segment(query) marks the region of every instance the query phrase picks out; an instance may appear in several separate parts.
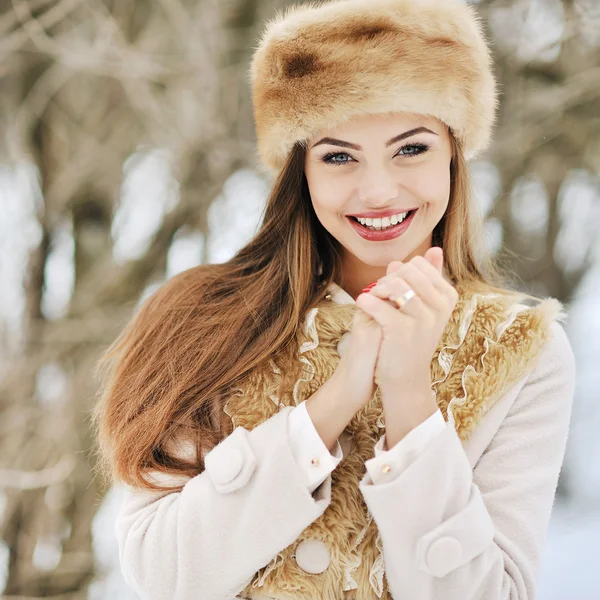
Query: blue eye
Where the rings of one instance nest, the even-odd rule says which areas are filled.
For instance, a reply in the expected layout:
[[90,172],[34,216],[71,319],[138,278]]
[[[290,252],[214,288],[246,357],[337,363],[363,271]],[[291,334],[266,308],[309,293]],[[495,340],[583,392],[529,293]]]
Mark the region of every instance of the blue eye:
[[[426,145],[421,143],[415,143],[409,144],[401,147],[397,155],[412,156],[416,156],[427,151],[430,148]],[[411,148],[416,150],[414,152],[406,153],[401,152],[407,149],[411,149]]]
[[[420,143],[412,143],[401,147],[395,156],[403,156],[408,158],[420,155],[428,150],[430,146]],[[347,152],[331,152],[324,155],[321,160],[325,163],[337,166],[347,164],[354,160]],[[413,150],[409,152],[406,150],[412,150]]]
[[321,160],[327,164],[340,165],[345,164],[350,161],[345,160],[343,161],[336,160],[337,158],[342,157],[351,158],[347,153],[343,152],[336,153],[328,153],[323,156]]

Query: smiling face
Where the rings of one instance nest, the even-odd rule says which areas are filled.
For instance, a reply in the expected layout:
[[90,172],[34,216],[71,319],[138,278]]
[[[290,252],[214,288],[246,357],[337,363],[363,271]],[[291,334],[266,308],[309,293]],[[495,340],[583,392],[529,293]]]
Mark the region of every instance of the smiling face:
[[[450,165],[452,154],[450,134],[446,125],[434,117],[401,113],[385,115],[362,115],[351,119],[342,125],[321,131],[307,142],[305,171],[313,207],[321,224],[342,245],[344,281],[339,284],[355,298],[366,285],[385,275],[387,266],[393,260],[409,261],[413,256],[422,255],[431,247],[432,232],[445,213],[450,197]],[[365,221],[361,224],[349,215],[368,218],[388,217],[391,221]],[[395,216],[414,208],[414,213],[409,213],[404,223],[398,223]]]

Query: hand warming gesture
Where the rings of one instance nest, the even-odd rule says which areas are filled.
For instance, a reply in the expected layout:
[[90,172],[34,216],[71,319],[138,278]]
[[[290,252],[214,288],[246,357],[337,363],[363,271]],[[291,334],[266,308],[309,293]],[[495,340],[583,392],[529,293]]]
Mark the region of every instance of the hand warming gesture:
[[[431,388],[430,362],[458,300],[458,292],[443,276],[443,250],[438,247],[432,247],[422,256],[416,256],[406,263],[394,260],[388,265],[387,274],[367,293],[360,294],[356,300],[357,305],[381,326],[382,334],[374,375],[374,383],[380,388],[386,423],[386,444],[389,449],[413,428],[438,409]],[[394,299],[401,296],[411,288],[416,294],[401,309]]]

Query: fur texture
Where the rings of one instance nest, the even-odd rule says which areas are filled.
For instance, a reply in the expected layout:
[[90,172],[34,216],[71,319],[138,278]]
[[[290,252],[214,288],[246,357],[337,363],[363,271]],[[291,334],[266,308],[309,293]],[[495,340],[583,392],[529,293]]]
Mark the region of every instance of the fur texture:
[[467,159],[472,158],[489,145],[498,102],[491,57],[479,18],[473,7],[460,0],[338,0],[324,4],[311,3],[293,6],[268,24],[252,59],[250,71],[259,156],[268,169],[279,170],[295,142],[309,139],[325,126],[333,126],[357,114],[404,112],[432,115],[448,125],[461,143]]
[[[352,436],[352,449],[332,473],[332,499],[325,512],[299,535],[296,542],[283,550],[251,580],[241,595],[251,600],[312,598],[323,600],[391,600],[384,574],[381,538],[358,487],[365,473],[365,461],[374,456],[374,446],[385,430],[381,401],[378,388],[372,400],[356,414],[345,431]],[[504,296],[470,294],[458,284],[459,300],[431,362],[432,389],[436,392],[437,403],[447,421],[451,418],[461,440],[467,439],[480,419],[509,388],[535,366],[540,349],[547,339],[552,321],[566,316],[559,301],[549,297],[533,307],[511,303]],[[342,335],[350,329],[356,304],[338,305],[324,300],[307,314],[304,328],[299,332],[297,349],[290,349],[251,374],[224,408],[234,424],[250,430],[272,416],[284,406],[292,406],[308,398],[333,374],[339,362],[336,346]],[[298,566],[294,558],[296,545],[308,537],[323,540],[331,551],[331,563],[327,570],[318,575],[309,575]]]

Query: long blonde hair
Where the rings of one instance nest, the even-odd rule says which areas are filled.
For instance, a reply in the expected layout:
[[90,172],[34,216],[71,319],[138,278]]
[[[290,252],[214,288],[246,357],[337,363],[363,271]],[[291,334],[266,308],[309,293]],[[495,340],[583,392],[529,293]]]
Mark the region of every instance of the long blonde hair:
[[[341,276],[340,244],[322,227],[313,210],[304,173],[305,148],[299,143],[293,148],[270,193],[261,227],[253,239],[225,263],[197,266],[171,278],[145,302],[96,364],[100,379],[99,400],[92,415],[98,442],[100,472],[107,478],[150,489],[158,487],[145,476],[152,470],[193,477],[204,469],[202,455],[231,432],[231,423],[222,411],[229,391],[248,373],[281,349],[290,349],[306,311],[320,299],[326,287]],[[468,166],[458,143],[452,135],[451,189],[448,210],[433,232],[432,243],[444,249],[446,268],[453,281],[475,291],[513,294],[494,259],[484,249],[482,219],[478,210],[473,210]],[[169,451],[168,442],[183,428],[194,439],[198,460],[183,462]]]

